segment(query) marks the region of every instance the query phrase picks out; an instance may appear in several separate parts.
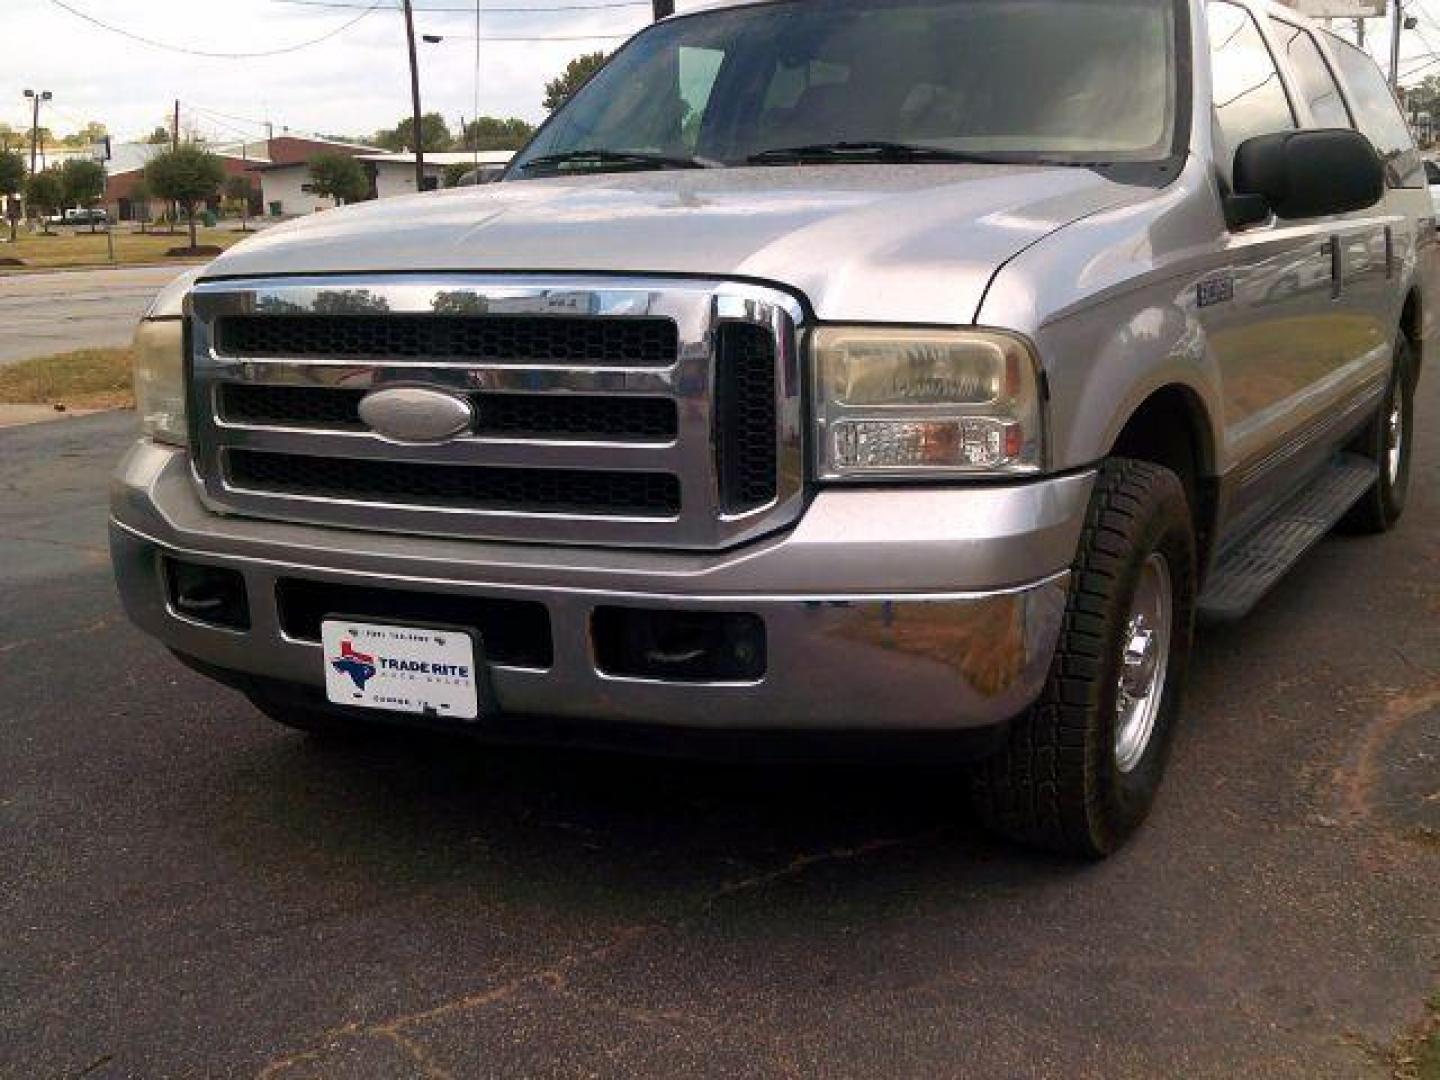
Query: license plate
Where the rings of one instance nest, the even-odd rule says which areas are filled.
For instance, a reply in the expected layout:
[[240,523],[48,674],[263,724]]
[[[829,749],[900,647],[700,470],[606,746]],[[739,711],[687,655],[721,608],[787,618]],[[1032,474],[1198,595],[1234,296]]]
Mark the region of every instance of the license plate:
[[377,624],[341,619],[326,619],[321,623],[328,700],[340,705],[475,721],[480,715],[480,677],[477,669],[476,642],[467,631]]

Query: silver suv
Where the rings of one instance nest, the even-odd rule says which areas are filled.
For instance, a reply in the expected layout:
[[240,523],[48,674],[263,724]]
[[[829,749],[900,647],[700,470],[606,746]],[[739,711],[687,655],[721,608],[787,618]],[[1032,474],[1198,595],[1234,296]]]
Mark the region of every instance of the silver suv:
[[1330,527],[1387,531],[1404,508],[1435,228],[1420,157],[1384,80],[1368,56],[1279,6],[1223,0],[779,0],[725,5],[665,20],[637,35],[548,121],[498,184],[352,206],[268,230],[162,294],[138,331],[138,398],[145,432],[120,467],[113,494],[113,561],[129,616],[190,664],[237,688],[282,724],[334,733],[388,721],[529,740],[808,735],[841,746],[866,733],[974,753],[973,792],[983,818],[1019,840],[1094,857],[1114,850],[1146,815],[1165,767],[1197,616],[1239,617]]

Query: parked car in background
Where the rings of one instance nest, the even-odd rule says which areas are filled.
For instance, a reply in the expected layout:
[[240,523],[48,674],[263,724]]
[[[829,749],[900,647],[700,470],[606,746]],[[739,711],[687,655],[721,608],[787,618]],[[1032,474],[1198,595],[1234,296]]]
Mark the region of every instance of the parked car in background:
[[1147,817],[1176,731],[1197,616],[1239,618],[1333,525],[1380,534],[1404,512],[1414,440],[1412,401],[1433,319],[1434,216],[1418,151],[1383,77],[1367,55],[1283,6],[1249,0],[776,0],[715,6],[647,27],[555,112],[497,185],[349,206],[239,245],[160,295],[138,331],[136,392],[143,430],[113,485],[112,558],[128,615],[193,667],[242,691],[279,723],[329,734],[408,724],[510,739],[618,740],[622,734],[902,735],[978,756],[968,782],[983,819],[1017,840],[1092,858],[1116,850]]
[[59,217],[58,223],[73,227],[83,227],[106,224],[108,220],[108,212],[102,208],[73,208],[65,210]]
[[1440,211],[1440,164],[1430,157],[1424,160],[1425,177],[1433,205]]

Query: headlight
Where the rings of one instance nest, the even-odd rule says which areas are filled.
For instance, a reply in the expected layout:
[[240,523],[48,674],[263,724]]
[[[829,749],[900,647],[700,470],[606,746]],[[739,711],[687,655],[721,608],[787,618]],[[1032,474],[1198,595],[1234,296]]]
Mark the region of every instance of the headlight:
[[147,310],[134,338],[134,387],[137,409],[143,433],[161,441],[184,446],[188,441],[185,398],[184,301],[194,283],[206,267],[199,266],[180,274],[158,293]]
[[1019,338],[992,331],[823,327],[812,335],[820,451],[819,470],[822,479],[1030,473],[1043,466],[1042,412],[1036,362],[1028,346]]
[[183,445],[187,442],[184,365],[183,320],[179,318],[146,319],[140,323],[134,339],[134,386],[137,410],[143,432],[160,441]]

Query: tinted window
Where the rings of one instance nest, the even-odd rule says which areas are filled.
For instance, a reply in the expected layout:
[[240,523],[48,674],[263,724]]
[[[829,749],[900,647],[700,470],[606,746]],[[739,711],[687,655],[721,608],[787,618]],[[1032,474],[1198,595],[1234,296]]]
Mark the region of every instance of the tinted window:
[[1426,160],[1424,164],[1424,169],[1427,183],[1433,185],[1440,184],[1440,166],[1433,161]]
[[1360,130],[1369,137],[1386,161],[1390,183],[1394,186],[1423,186],[1423,174],[1420,157],[1409,130],[1385,79],[1372,59],[1348,43],[1333,38],[1333,51],[1348,87]]
[[1307,31],[1285,22],[1271,19],[1271,24],[1280,49],[1285,55],[1298,82],[1297,91],[1307,103],[1317,126],[1329,128],[1352,127],[1351,121],[1335,79],[1314,39]]
[[1216,2],[1208,6],[1208,16],[1212,63],[1213,98],[1217,121],[1228,148],[1232,151],[1245,140],[1258,135],[1293,129],[1296,125],[1283,83],[1268,48],[1255,22],[1247,11],[1230,3]]
[[1177,101],[1174,55],[1175,0],[829,0],[824,4],[790,0],[680,16],[643,31],[559,111],[519,160],[583,149],[695,155],[734,165],[764,150],[841,141],[901,141],[976,154],[1086,161],[1159,160],[1172,152]]

